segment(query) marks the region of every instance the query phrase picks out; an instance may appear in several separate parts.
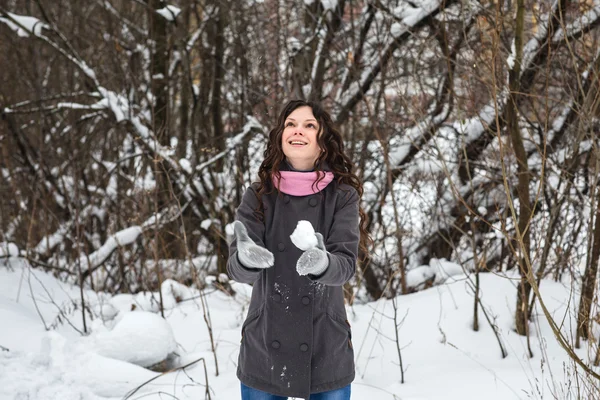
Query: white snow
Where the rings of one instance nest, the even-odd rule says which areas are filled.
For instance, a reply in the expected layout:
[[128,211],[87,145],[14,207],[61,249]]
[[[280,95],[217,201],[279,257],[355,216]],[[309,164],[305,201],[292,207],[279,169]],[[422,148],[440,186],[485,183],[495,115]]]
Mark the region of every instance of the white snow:
[[157,375],[153,372],[129,363],[107,358],[95,353],[75,340],[69,340],[61,334],[52,331],[39,334],[40,350],[34,351],[11,349],[7,352],[0,352],[0,398],[4,400],[34,399],[39,400],[99,400],[109,398],[120,398],[132,388]]
[[230,223],[225,226],[225,231],[227,235],[231,237],[232,235],[233,237],[234,233],[233,223]]
[[155,11],[166,19],[170,21],[174,21],[181,11],[181,9],[175,6],[171,5],[167,5],[166,7],[159,9]]
[[318,243],[313,226],[309,221],[304,220],[300,220],[297,225],[294,231],[290,237],[293,244],[300,249],[305,251],[311,248],[317,247]]
[[24,16],[11,13],[7,12],[6,14],[11,18],[0,17],[0,22],[3,22],[16,32],[18,36],[23,37],[29,37],[31,33],[35,36],[39,36],[42,32],[42,28],[49,29],[49,26],[38,19],[34,17],[28,16]]
[[500,97],[501,103],[499,104],[494,104],[495,99],[481,108],[474,117],[464,120],[458,120],[453,123],[453,127],[464,136],[465,143],[468,144],[478,139],[489,125],[493,123],[496,115],[496,109],[501,110],[505,103],[505,97],[503,93]]
[[322,4],[324,9],[327,10],[332,10],[336,8],[338,4],[338,0],[321,0],[321,4]]
[[515,40],[513,39],[511,46],[511,52],[508,57],[507,59],[507,63],[508,67],[510,70],[514,69],[514,64],[516,57],[516,51],[515,44]]
[[[592,24],[600,18],[600,1],[595,0],[586,4],[589,6],[584,14],[580,15],[571,22],[565,26],[562,26],[556,30],[552,39],[555,43],[565,39],[565,28],[568,33],[566,36],[574,37],[583,30],[587,30]],[[556,6],[557,0],[554,1],[553,10]]]
[[190,174],[192,173],[192,169],[190,161],[187,159],[182,158],[182,159],[179,160],[179,163],[181,167],[186,173]]
[[195,170],[199,172],[206,168],[227,155],[243,140],[245,136],[254,131],[264,131],[264,128],[256,118],[249,116],[247,118],[248,120],[242,129],[242,132],[231,138],[227,139],[227,148],[222,152],[213,157],[207,161],[197,166],[196,166]]
[[18,248],[14,243],[10,242],[0,242],[0,257],[15,257],[19,256],[19,250]]
[[429,265],[421,265],[406,272],[406,282],[408,287],[411,288],[421,289],[426,282],[430,280],[435,284],[439,284],[450,280],[453,282],[459,279],[464,279],[465,277],[463,267],[455,263],[449,262],[444,259],[438,259],[432,258]]
[[[230,296],[211,287],[200,301],[198,291],[172,281],[163,283],[163,297],[181,297],[165,310],[165,317],[138,310],[130,312],[132,298],[144,299],[150,295],[111,295],[84,291],[84,295],[91,310],[106,310],[114,317],[104,320],[94,311],[95,319],[88,319],[88,335],[81,335],[74,328],[82,331],[81,308],[72,306],[80,301],[78,288],[61,283],[48,273],[28,268],[25,262],[0,260],[0,345],[8,350],[0,349],[0,400],[92,400],[121,399],[151,378],[158,378],[145,385],[131,398],[155,400],[170,398],[188,400],[205,398],[205,367],[212,400],[239,399],[239,382],[236,377],[241,325],[245,318],[252,287],[231,281],[235,296]],[[513,331],[513,322],[517,275],[480,274],[480,303],[492,319],[509,356],[502,359],[494,332],[480,311],[478,332],[473,331],[473,292],[467,282],[475,277],[466,275],[458,265],[441,260],[433,260],[431,264],[408,272],[407,281],[418,274],[431,278],[433,270],[443,275],[446,283],[413,294],[397,297],[398,332],[405,373],[405,384],[400,383],[392,301],[385,299],[346,307],[351,326],[356,366],[356,378],[352,385],[352,399],[411,400],[515,399],[594,398],[592,389],[555,339],[549,325],[536,307],[530,337],[534,358],[527,357],[527,340]],[[543,297],[566,337],[571,341],[578,301],[577,282],[543,280],[540,286]],[[177,344],[172,363],[175,368],[200,359],[206,360],[184,370],[162,375],[121,359],[150,361],[151,355],[158,359],[174,349]],[[207,327],[203,304],[210,313],[219,371],[217,375]],[[595,343],[585,343],[575,353],[590,365],[595,353]],[[600,333],[599,325],[594,323],[592,335],[597,338]],[[288,288],[286,300],[295,295],[295,288]],[[579,398],[573,388],[578,385],[582,391]]]
[[398,37],[408,30],[408,27],[399,22],[395,22],[391,25],[390,29],[390,33],[391,33],[393,37]]
[[327,35],[324,29],[322,29],[318,32],[319,40],[318,45],[315,54],[312,68],[311,73],[311,83],[315,82],[317,70],[319,65],[323,50],[325,41]]
[[200,225],[201,228],[206,230],[207,229],[212,225],[213,221],[212,219],[206,219],[202,221]]
[[142,227],[138,226],[131,226],[133,227],[126,228],[112,235],[101,247],[91,254],[80,257],[80,262],[84,271],[89,268],[93,268],[104,261],[114,251],[120,246],[125,246],[135,241],[142,232]]
[[430,260],[430,266],[436,277],[435,283],[440,283],[448,281],[450,278],[453,281],[458,278],[464,278],[465,275],[463,267],[455,263],[448,261],[444,259],[436,259],[434,258]]
[[144,367],[152,366],[166,359],[168,355],[175,351],[176,344],[172,330],[168,322],[157,314],[143,311],[137,312],[127,312],[122,315],[112,330],[101,331],[88,338],[94,351],[103,356],[132,363]]
[[295,37],[292,36],[288,38],[286,42],[286,46],[288,51],[293,54],[299,51],[302,47],[302,43]]

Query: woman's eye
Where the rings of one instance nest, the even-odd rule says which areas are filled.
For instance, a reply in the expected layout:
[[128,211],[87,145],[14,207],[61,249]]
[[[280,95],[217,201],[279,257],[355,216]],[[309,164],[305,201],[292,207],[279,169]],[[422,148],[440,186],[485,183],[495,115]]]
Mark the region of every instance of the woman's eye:
[[293,126],[293,123],[291,122],[287,122],[285,125],[286,127],[291,126]]
[[307,126],[311,128],[315,128],[317,127],[313,124],[311,123],[310,122]]

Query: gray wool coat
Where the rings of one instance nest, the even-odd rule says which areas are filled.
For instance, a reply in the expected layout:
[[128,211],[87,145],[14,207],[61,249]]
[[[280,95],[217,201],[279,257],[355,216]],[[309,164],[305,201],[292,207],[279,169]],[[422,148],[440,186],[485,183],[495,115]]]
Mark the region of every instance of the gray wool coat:
[[[293,196],[276,192],[263,196],[264,221],[258,219],[255,211],[258,206],[256,183],[246,190],[236,216],[247,227],[248,233],[255,243],[273,252],[275,262],[273,267],[264,270],[246,268],[238,261],[236,239],[231,243],[227,267],[230,277],[236,281],[254,285],[247,317],[242,326],[242,338],[238,363],[237,376],[245,385],[279,396],[308,398],[310,394],[338,389],[351,383],[355,377],[354,355],[351,338],[351,328],[346,316],[342,285],[354,276],[359,242],[359,197],[355,189],[348,185],[340,185],[334,180],[321,192],[307,196]],[[290,237],[299,220],[308,220],[323,236],[329,260],[329,268],[318,277],[299,276],[296,270],[296,263],[302,253],[291,241]]]

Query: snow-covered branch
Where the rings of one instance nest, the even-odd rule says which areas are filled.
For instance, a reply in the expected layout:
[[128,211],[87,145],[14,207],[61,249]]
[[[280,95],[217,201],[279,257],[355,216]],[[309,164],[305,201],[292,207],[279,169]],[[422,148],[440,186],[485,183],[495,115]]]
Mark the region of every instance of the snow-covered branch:
[[40,37],[42,34],[42,29],[49,29],[49,26],[38,19],[34,17],[28,16],[17,15],[12,13],[7,12],[3,12],[4,17],[0,17],[0,21],[7,25],[21,37],[28,37],[31,35]]
[[408,16],[407,24],[401,29],[396,31],[388,43],[384,45],[381,53],[377,52],[373,60],[365,62],[366,67],[362,72],[360,77],[357,82],[353,82],[347,90],[338,94],[336,101],[338,109],[334,119],[339,124],[344,123],[348,116],[351,110],[362,98],[369,90],[372,84],[384,65],[386,65],[394,52],[403,43],[410,38],[412,29],[416,29],[425,25],[434,18],[442,11],[456,2],[456,0],[449,0],[445,2],[437,0],[433,0],[422,7],[415,13]]
[[102,246],[90,254],[81,256],[79,262],[81,266],[81,270],[85,272],[86,275],[102,265],[119,247],[123,247],[134,243],[144,232],[154,229],[159,229],[164,225],[178,218],[185,207],[180,209],[174,205],[163,210],[159,213],[150,217],[141,225],[135,226],[131,226],[113,234],[108,238]]
[[162,8],[155,11],[157,13],[163,17],[167,20],[171,22],[175,21],[176,17],[181,13],[181,9],[175,6],[171,5],[167,5],[167,6]]
[[80,58],[76,55],[70,53],[48,37],[42,33],[42,28],[51,29],[48,25],[40,23],[36,18],[27,16],[20,16],[9,13],[0,9],[0,11],[4,16],[4,18],[0,18],[0,22],[9,23],[12,24],[8,26],[20,28],[16,32],[22,37],[24,32],[28,37],[27,32],[32,34],[52,47],[76,66],[93,82],[95,86],[99,86],[96,76],[93,70],[87,65],[85,61]]
[[136,31],[140,35],[143,37],[147,37],[147,32],[143,29],[126,18],[123,17],[114,7],[109,0],[96,0],[97,3],[113,15],[119,20],[123,22],[127,27],[132,29]]
[[200,165],[196,166],[195,170],[199,172],[221,159],[227,155],[242,142],[245,137],[251,132],[259,131],[260,132],[264,132],[264,127],[254,117],[248,116],[248,122],[244,126],[241,132],[235,136],[228,140],[227,148],[221,152]]

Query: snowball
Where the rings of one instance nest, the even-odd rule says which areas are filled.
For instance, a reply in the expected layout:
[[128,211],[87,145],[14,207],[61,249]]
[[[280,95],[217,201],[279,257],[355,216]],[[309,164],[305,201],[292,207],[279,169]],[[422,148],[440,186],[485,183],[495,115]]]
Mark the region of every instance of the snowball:
[[120,320],[111,331],[101,332],[92,337],[94,350],[100,355],[146,367],[154,365],[166,359],[168,355],[176,350],[176,342],[170,324],[160,316],[153,313],[140,311],[125,313]]
[[305,251],[306,249],[317,247],[318,243],[316,235],[313,227],[309,221],[302,220],[298,222],[298,223],[296,228],[290,237],[293,244],[300,249]]

